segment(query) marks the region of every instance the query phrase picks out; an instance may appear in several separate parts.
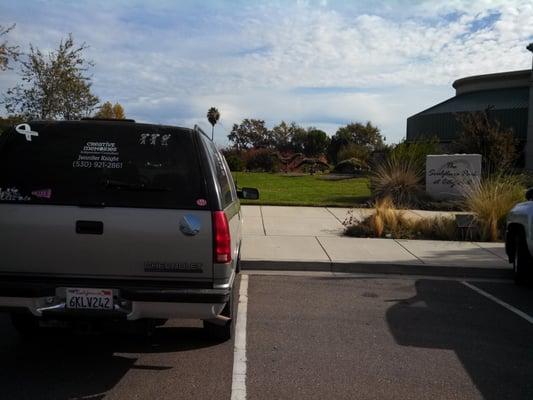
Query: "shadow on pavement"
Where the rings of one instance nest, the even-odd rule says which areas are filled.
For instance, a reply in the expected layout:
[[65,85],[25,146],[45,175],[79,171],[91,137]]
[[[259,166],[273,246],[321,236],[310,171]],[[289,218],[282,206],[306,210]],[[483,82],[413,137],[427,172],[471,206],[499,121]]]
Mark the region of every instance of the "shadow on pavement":
[[88,335],[48,330],[36,339],[21,339],[11,326],[8,316],[0,314],[0,361],[0,399],[66,399],[79,398],[95,400],[104,398],[106,392],[113,388],[130,369],[141,369],[155,372],[167,370],[173,367],[162,365],[135,365],[141,354],[168,352],[180,352],[212,346],[218,344],[206,337],[201,328],[183,328],[165,327],[157,328],[152,336],[105,334]]
[[477,388],[485,399],[533,399],[533,327],[526,321],[457,282],[451,281],[419,280],[415,283],[416,295],[410,298],[389,300],[396,303],[387,310],[386,317],[389,328],[397,343],[404,346],[439,349],[449,349],[454,351]]

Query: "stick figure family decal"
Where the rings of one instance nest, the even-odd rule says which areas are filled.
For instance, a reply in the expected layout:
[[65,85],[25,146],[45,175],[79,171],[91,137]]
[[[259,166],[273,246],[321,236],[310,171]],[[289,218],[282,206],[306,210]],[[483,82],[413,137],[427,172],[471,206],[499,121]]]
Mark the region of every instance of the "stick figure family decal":
[[166,134],[162,135],[158,134],[151,134],[145,133],[140,135],[139,143],[143,145],[145,145],[149,144],[153,146],[154,146],[158,145],[158,138],[160,138],[159,143],[159,145],[163,146],[168,146],[168,142],[171,136],[170,134]]

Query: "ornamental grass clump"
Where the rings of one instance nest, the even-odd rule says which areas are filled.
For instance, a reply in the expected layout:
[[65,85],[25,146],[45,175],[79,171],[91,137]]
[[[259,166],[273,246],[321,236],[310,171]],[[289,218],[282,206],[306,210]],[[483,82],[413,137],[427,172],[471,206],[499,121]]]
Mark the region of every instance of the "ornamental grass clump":
[[360,221],[356,218],[350,217],[343,223],[346,227],[346,235],[351,236],[380,238],[381,237],[400,237],[404,235],[402,232],[408,229],[409,223],[403,211],[396,208],[392,199],[388,197],[377,200],[374,204],[373,213]]
[[524,193],[523,188],[518,177],[504,174],[497,174],[483,179],[479,181],[475,181],[461,187],[461,190],[464,196],[464,205],[465,211],[472,212],[475,216],[479,231],[480,239],[484,241],[495,241],[503,238],[506,216],[513,206],[524,199]]
[[424,177],[423,169],[416,163],[409,160],[394,157],[388,159],[376,167],[371,177],[371,185],[373,193],[376,199],[382,199],[389,198],[396,206],[403,207],[413,207],[421,204],[424,197],[423,177]]
[[402,211],[397,210],[391,197],[387,197],[379,200],[375,204],[375,212],[373,215],[373,220],[374,232],[376,237],[382,237],[386,228],[388,234],[398,231],[399,226],[403,223],[404,216]]
[[426,218],[422,218],[413,216],[409,217],[406,212],[397,209],[390,197],[376,201],[373,208],[372,214],[362,219],[351,214],[344,223],[346,227],[345,234],[349,236],[362,237],[403,239],[459,240],[459,235],[454,218],[447,216],[439,216]]
[[421,218],[413,221],[408,232],[410,232],[410,236],[404,238],[434,240],[445,240],[452,241],[460,239],[456,223],[454,218],[446,216],[434,216],[436,217]]

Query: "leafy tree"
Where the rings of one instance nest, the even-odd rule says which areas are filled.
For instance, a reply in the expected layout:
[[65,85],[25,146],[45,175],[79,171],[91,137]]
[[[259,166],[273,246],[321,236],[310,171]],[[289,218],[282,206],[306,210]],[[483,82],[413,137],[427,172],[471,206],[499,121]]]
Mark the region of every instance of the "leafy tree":
[[517,140],[514,138],[512,129],[502,127],[499,121],[490,117],[490,109],[478,112],[472,112],[457,114],[456,117],[461,126],[461,131],[457,139],[452,144],[455,151],[461,153],[476,153],[482,155],[482,171],[486,175],[496,172],[506,172],[513,167],[519,156],[517,149]]
[[212,126],[212,140],[214,136],[214,127],[220,118],[220,113],[217,108],[213,107],[212,107],[208,110],[207,114],[207,118],[209,122]]
[[268,129],[266,128],[264,120],[250,119],[244,119],[239,125],[234,124],[231,132],[228,136],[229,141],[232,142],[234,147],[239,150],[254,148],[262,148],[269,147],[272,143],[271,135]]
[[75,46],[73,36],[69,35],[67,39],[61,41],[57,50],[46,54],[30,45],[30,52],[25,60],[21,61],[21,70],[22,82],[13,88],[9,89],[2,102],[9,113],[22,114],[27,118],[46,119],[76,119],[89,115],[99,101],[97,97],[91,93],[91,80],[87,73],[94,64],[83,57],[83,52],[88,46],[84,43],[79,46]]
[[[354,145],[351,140],[351,136],[348,132],[339,130],[331,137],[330,144],[327,151],[328,155],[328,159],[333,163],[336,164],[340,161],[338,157],[340,150],[349,146]],[[364,149],[366,154],[369,153]]]
[[304,153],[305,149],[305,147],[308,135],[307,131],[303,128],[300,128],[292,134],[291,141],[291,146],[293,151],[297,153]]
[[123,107],[119,103],[115,103],[113,106],[110,101],[106,101],[99,109],[94,115],[96,118],[113,119],[125,119],[125,115]]
[[[273,128],[271,133],[273,146],[280,152],[288,151],[293,149],[293,138],[298,136],[299,134],[304,133],[305,135],[305,130],[294,122],[287,124],[284,120],[281,123]],[[303,152],[303,144],[302,149],[300,152]]]
[[298,153],[302,153],[308,156],[316,156],[325,153],[328,147],[330,139],[324,131],[311,127],[306,130],[301,128],[294,132],[291,139],[291,145],[293,150]]
[[306,134],[306,138],[304,144],[304,154],[307,156],[317,156],[325,153],[329,144],[330,139],[324,131],[314,128],[309,128]]
[[115,119],[125,119],[125,114],[124,109],[119,103],[115,103],[113,106],[113,113],[115,117]]
[[328,149],[328,158],[334,163],[338,162],[337,155],[340,150],[350,144],[354,144],[359,146],[369,154],[384,147],[384,139],[378,127],[374,126],[369,121],[365,124],[358,122],[348,124],[344,127],[339,128],[335,134],[331,139],[330,145]]
[[[0,71],[4,71],[12,68],[8,65],[10,61],[16,61],[20,55],[19,48],[18,46],[10,46],[5,38],[0,44]],[[15,27],[15,23],[9,27],[5,27],[0,24],[0,37],[7,35]]]

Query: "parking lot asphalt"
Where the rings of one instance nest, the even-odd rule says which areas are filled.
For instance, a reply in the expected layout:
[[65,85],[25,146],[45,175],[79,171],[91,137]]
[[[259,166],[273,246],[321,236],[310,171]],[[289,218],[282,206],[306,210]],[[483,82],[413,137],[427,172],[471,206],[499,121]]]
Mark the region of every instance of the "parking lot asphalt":
[[170,325],[157,330],[153,337],[149,338],[138,335],[126,336],[77,334],[73,336],[62,333],[54,337],[49,334],[39,340],[21,341],[12,330],[8,319],[4,317],[0,321],[1,342],[0,349],[0,399],[181,399],[215,399],[215,392],[221,398],[230,398],[233,353],[232,342],[219,344],[205,337],[200,324],[185,324],[181,322],[176,328],[177,321],[171,321]]
[[[525,318],[533,315],[533,289],[518,287],[509,282],[492,280],[466,282],[483,292],[477,291],[457,280],[409,277],[363,276],[312,273],[299,275],[248,274],[247,324],[242,328],[246,335],[246,399],[533,399],[533,324]],[[34,340],[20,340],[6,315],[0,315],[0,399],[229,399],[231,395],[234,342],[216,343],[205,336],[198,322],[170,321],[150,337],[117,335],[49,334]],[[508,306],[503,306],[482,293],[492,296]]]
[[[248,321],[249,366],[248,393],[250,399],[283,398],[334,399],[533,399],[533,325],[457,281],[422,279],[370,279],[363,277],[286,277],[264,276],[251,278],[249,294],[250,299]],[[533,293],[506,283],[491,283],[494,292],[509,291],[529,292],[521,299],[528,308],[533,304]]]

